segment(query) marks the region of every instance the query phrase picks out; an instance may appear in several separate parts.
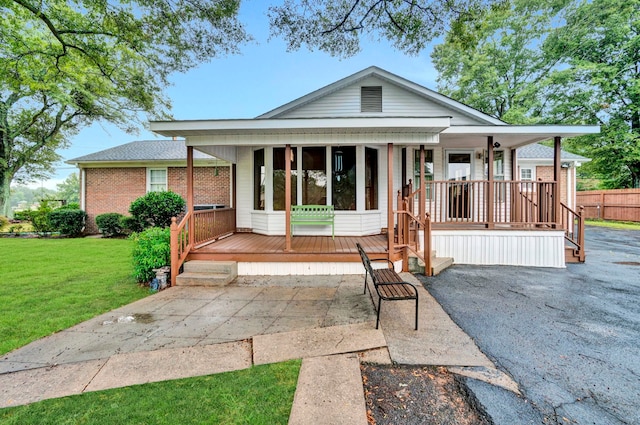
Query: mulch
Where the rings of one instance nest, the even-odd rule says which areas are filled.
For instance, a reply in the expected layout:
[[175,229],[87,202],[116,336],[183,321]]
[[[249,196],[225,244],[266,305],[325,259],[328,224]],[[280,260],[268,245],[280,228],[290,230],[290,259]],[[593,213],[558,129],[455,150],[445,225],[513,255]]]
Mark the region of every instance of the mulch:
[[449,372],[443,367],[418,367],[390,365],[361,364],[368,420],[370,425],[409,425],[413,424],[430,425],[492,425],[490,419],[467,388],[462,378]]

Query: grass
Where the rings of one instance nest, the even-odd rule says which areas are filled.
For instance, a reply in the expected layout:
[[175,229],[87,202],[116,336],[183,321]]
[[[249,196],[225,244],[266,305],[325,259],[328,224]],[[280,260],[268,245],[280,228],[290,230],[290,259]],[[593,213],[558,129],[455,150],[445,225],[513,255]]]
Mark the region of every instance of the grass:
[[640,230],[640,223],[636,222],[613,221],[603,220],[589,219],[585,220],[585,224],[590,225],[609,228],[627,230]]
[[[131,253],[132,243],[128,240],[106,239],[16,239],[0,238],[0,269],[3,273],[0,283],[0,354],[145,296],[149,293],[147,289],[139,287],[132,277]],[[291,410],[301,361],[295,360],[278,364],[255,366],[245,370],[201,377],[139,385],[43,401],[23,406],[0,409],[0,424],[240,424],[286,424]]]
[[257,366],[244,370],[214,375],[148,384],[90,393],[57,399],[47,400],[29,405],[10,408],[0,410],[0,424],[98,424],[286,424],[293,401],[300,365],[299,359],[277,364]]
[[0,282],[0,305],[2,309],[0,316],[0,355],[47,335],[65,329],[90,318],[149,295],[149,290],[138,286],[132,276],[131,252],[132,244],[130,240],[114,239],[40,239],[0,238],[0,268],[2,275]]

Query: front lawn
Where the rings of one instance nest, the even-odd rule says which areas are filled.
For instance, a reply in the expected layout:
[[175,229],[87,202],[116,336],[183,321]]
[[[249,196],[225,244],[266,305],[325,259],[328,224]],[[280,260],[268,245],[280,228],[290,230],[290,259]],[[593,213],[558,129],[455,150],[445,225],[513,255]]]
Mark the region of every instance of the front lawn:
[[611,228],[615,229],[630,230],[640,230],[640,223],[636,222],[613,221],[609,220],[605,220],[587,219],[584,224],[595,226]]
[[95,316],[149,295],[149,290],[138,286],[132,276],[131,241],[120,239],[40,239],[0,238],[0,304],[2,308],[0,316],[0,355],[47,335],[67,328]]
[[29,405],[10,408],[0,410],[0,424],[52,424],[169,424],[286,424],[291,410],[300,366],[300,359],[276,364],[256,366],[249,369],[201,377],[154,383],[83,394],[64,398],[47,400]]

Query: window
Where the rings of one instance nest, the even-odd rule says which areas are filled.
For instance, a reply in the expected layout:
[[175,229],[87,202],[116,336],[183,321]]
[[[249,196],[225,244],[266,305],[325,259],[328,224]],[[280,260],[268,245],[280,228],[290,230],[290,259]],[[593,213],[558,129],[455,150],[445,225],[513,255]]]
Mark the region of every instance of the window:
[[[285,148],[273,148],[273,163],[274,167],[273,172],[273,210],[277,211],[281,211],[285,210]],[[296,149],[292,147],[291,151],[292,155],[291,168],[291,204],[295,206],[297,197],[297,160]]]
[[302,181],[302,205],[326,205],[327,201],[327,190],[326,153],[327,151],[325,147],[302,147],[302,173],[301,177]]
[[335,210],[356,210],[356,150],[354,146],[347,146],[345,147],[332,147],[332,199]]
[[533,176],[533,170],[530,168],[521,168],[520,171],[520,180],[523,181],[533,181],[534,177]]
[[[504,151],[494,151],[493,171],[494,177],[493,175],[493,180],[504,180],[504,172],[505,168],[504,159]],[[488,178],[488,168],[487,164],[488,158],[487,152],[485,150],[485,177]]]
[[254,181],[254,210],[265,210],[264,200],[265,202],[265,179],[266,175],[265,168],[265,158],[264,149],[259,149],[254,151],[254,173],[253,177]]
[[365,148],[365,210],[378,210],[378,150],[371,148]]
[[361,89],[361,112],[382,112],[382,86],[362,86]]
[[[429,149],[425,151],[425,156],[424,169],[425,181],[433,181],[433,172],[434,168],[433,161],[433,150]],[[414,154],[414,175],[413,180],[414,190],[421,186],[420,177],[420,151],[415,149]],[[432,185],[428,184],[426,186],[426,199],[428,200],[432,199],[431,188]]]
[[147,192],[167,191],[167,171],[166,167],[161,169],[147,169]]

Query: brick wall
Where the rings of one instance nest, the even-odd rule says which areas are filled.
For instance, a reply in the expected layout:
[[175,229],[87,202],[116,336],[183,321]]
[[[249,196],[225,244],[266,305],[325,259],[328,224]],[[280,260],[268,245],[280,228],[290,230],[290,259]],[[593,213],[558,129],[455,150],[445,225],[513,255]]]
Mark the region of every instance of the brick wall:
[[146,193],[146,168],[142,167],[134,168],[85,168],[85,209],[88,215],[86,233],[98,233],[95,223],[95,217],[103,213],[114,212],[128,215],[128,208],[132,201]]
[[[229,177],[230,167],[226,166],[224,167],[217,167],[217,177],[215,167],[194,167],[194,202],[196,205],[201,204],[223,204],[230,207],[230,194]],[[169,167],[167,173],[168,185],[169,189],[179,194],[186,200],[187,193],[186,186],[186,168],[182,167]]]
[[[554,166],[536,166],[536,180],[541,180],[547,182],[553,181],[554,177]],[[562,168],[560,175],[560,196],[561,202],[567,204],[567,180],[568,168]]]
[[[130,204],[136,199],[146,193],[146,184],[147,170],[144,166],[133,168],[84,168],[86,177],[85,194],[85,209],[88,215],[86,233],[97,233],[98,229],[95,223],[95,217],[100,214],[114,212],[127,215]],[[229,167],[218,167],[217,177],[215,167],[194,167],[194,204],[223,204],[230,207]],[[168,189],[178,193],[186,200],[186,167],[168,167],[167,172],[167,179]]]

